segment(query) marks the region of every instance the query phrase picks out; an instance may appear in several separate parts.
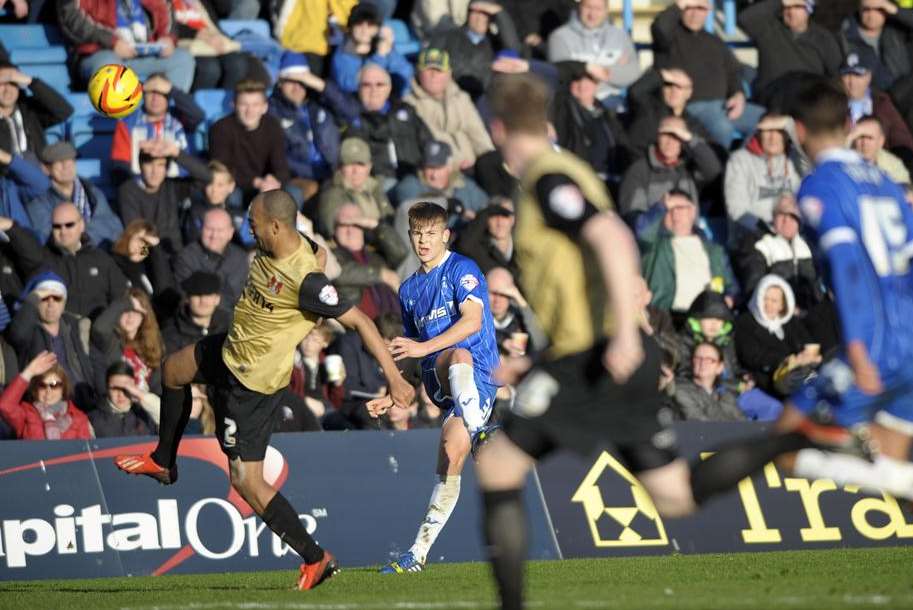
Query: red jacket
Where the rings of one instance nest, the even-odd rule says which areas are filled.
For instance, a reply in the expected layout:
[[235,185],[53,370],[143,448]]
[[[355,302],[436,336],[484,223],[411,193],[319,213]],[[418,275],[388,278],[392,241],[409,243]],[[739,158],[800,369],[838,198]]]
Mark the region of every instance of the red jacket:
[[[28,440],[46,440],[44,423],[38,411],[32,403],[21,401],[29,383],[19,374],[6,388],[0,396],[0,415],[6,422],[15,431],[17,438]],[[91,439],[89,421],[86,415],[75,406],[72,401],[68,401],[67,409],[72,421],[71,425],[61,436],[61,440],[82,439]]]
[[[59,18],[61,27],[64,33],[74,46],[76,53],[82,56],[90,55],[100,50],[113,48],[116,25],[116,8],[118,0],[63,0],[59,6]],[[173,25],[170,4],[165,0],[141,0],[141,5],[151,17],[151,29],[149,37],[151,43],[169,36],[176,43],[176,37],[170,33]]]

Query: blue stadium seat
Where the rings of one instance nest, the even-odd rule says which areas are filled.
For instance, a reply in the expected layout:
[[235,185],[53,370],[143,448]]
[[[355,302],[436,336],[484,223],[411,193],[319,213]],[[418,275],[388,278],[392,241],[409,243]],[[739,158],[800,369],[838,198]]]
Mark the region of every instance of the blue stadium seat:
[[250,20],[220,20],[218,24],[224,33],[230,37],[242,31],[247,30],[253,33],[259,34],[267,38],[272,38],[270,25],[267,21],[258,19]]
[[190,146],[192,151],[203,156],[208,156],[208,129],[210,124],[205,121],[200,124],[190,137]]
[[394,47],[396,51],[402,55],[409,57],[417,55],[421,48],[421,43],[404,21],[396,19],[386,20],[385,25],[391,28],[394,34]]
[[71,80],[69,72],[66,66],[62,64],[35,64],[28,67],[28,74],[34,78],[38,78],[62,94],[69,92],[70,88]]
[[78,176],[88,179],[94,183],[99,184],[103,183],[107,177],[106,172],[103,172],[103,162],[99,159],[80,158],[76,160],[76,168]]
[[43,132],[47,143],[52,144],[67,138],[67,123],[63,122],[48,128]]
[[7,49],[11,51],[17,48],[39,48],[63,44],[64,40],[60,30],[55,26],[35,24],[0,24],[0,38]]
[[88,116],[78,116],[71,119],[70,126],[70,138],[77,150],[80,157],[99,159],[109,159],[116,120],[95,114]]
[[232,93],[223,89],[203,89],[193,92],[194,99],[199,106],[204,110],[207,121],[212,122],[231,112],[233,99]]
[[68,93],[63,95],[74,109],[73,117],[81,117],[92,116],[96,114],[96,112],[87,94],[83,92],[84,93]]
[[10,50],[10,57],[12,62],[20,67],[24,72],[29,73],[31,64],[64,64],[67,59],[67,54],[64,46],[48,46],[44,47],[24,47],[14,48]]

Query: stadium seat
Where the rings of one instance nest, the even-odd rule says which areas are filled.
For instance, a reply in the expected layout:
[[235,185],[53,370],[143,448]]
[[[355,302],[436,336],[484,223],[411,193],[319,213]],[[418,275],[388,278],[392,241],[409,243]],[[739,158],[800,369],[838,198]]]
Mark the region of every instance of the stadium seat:
[[80,158],[76,162],[77,175],[84,178],[88,179],[94,183],[99,184],[104,183],[106,176],[102,169],[103,164],[102,160],[98,159]]
[[261,35],[267,38],[272,38],[270,25],[267,21],[258,19],[250,20],[220,20],[218,24],[225,34],[231,37],[245,30]]
[[385,24],[393,30],[394,36],[394,47],[397,52],[404,56],[408,57],[416,55],[421,50],[421,43],[418,38],[414,35],[409,27],[404,21],[396,19],[386,20]]
[[64,96],[74,109],[73,117],[85,117],[94,116],[96,112],[87,94],[85,93],[68,93]]
[[7,49],[11,51],[18,48],[40,48],[55,45],[61,45],[65,42],[59,28],[50,25],[28,24],[0,24],[0,38]]
[[202,89],[194,92],[194,99],[199,106],[204,110],[207,121],[212,122],[224,116],[232,110],[232,96],[231,92],[221,89]]
[[48,144],[52,144],[67,138],[67,123],[63,122],[52,126],[46,129],[44,132],[45,139]]
[[47,46],[45,47],[21,47],[10,49],[10,57],[12,62],[20,67],[24,72],[29,73],[31,64],[64,64],[67,59],[67,54],[64,46]]
[[203,156],[208,156],[208,131],[209,123],[205,122],[200,124],[190,137],[190,146],[192,151]]
[[95,115],[74,117],[70,123],[70,138],[77,150],[80,157],[99,159],[106,159],[110,157],[111,146],[116,120],[94,114]]
[[40,79],[53,88],[62,94],[70,91],[71,78],[68,70],[66,66],[62,64],[35,64],[28,67],[28,74],[33,77]]

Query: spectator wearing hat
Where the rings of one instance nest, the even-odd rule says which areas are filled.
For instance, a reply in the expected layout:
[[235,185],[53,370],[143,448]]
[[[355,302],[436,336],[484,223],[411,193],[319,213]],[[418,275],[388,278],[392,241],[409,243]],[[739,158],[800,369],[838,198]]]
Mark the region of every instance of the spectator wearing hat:
[[65,202],[54,208],[51,218],[51,236],[44,248],[44,263],[62,278],[69,290],[66,306],[67,311],[76,315],[93,319],[127,288],[127,280],[112,258],[107,253],[93,245],[85,231],[85,219],[73,203]]
[[0,396],[0,417],[14,430],[16,438],[30,440],[92,439],[89,421],[85,414],[71,399],[71,384],[67,374],[54,354],[43,351],[30,360],[19,375],[13,379]]
[[[735,318],[723,295],[711,288],[699,292],[687,309],[678,337],[673,346],[679,350],[677,359],[678,365],[677,373],[682,376],[687,376],[690,372],[692,360],[696,347],[702,343],[711,343],[721,350],[724,369],[722,376],[728,380],[738,380],[743,374],[738,359],[734,340],[733,323]],[[677,317],[682,321],[682,316]]]
[[476,217],[460,231],[453,246],[453,250],[473,259],[479,266],[482,272],[486,273],[496,268],[504,268],[515,278],[519,277],[521,271],[516,261],[512,232],[515,222],[513,202],[506,198],[494,198],[490,204],[479,212]]
[[175,48],[176,38],[172,31],[172,8],[167,0],[145,0],[133,3],[99,2],[84,2],[80,0],[62,0],[58,5],[60,27],[69,42],[82,82],[87,82],[98,69],[107,64],[122,64],[132,68],[143,81],[155,72],[164,72],[176,87],[189,92],[193,81],[195,61],[192,55],[184,49]]
[[372,221],[384,222],[392,219],[393,209],[384,191],[383,185],[379,179],[371,175],[372,164],[370,147],[364,140],[354,137],[348,137],[342,143],[340,153],[340,165],[329,184],[325,186],[320,196],[317,213],[318,229],[325,237],[333,236],[336,215],[342,204],[353,203],[360,208],[363,216]]
[[[40,79],[29,76],[7,61],[1,61],[0,66],[0,149],[7,152],[14,157],[29,154],[34,158],[44,148],[46,143],[44,132],[47,128],[65,121],[73,114],[73,108],[62,95]],[[28,96],[21,94],[26,88],[32,94]]]
[[666,116],[675,116],[683,119],[689,131],[706,140],[710,139],[702,124],[685,111],[693,93],[693,81],[684,69],[671,64],[661,68],[653,67],[645,72],[643,76],[628,89],[627,95],[631,122],[627,130],[631,146],[640,154],[645,154],[654,141],[660,123]]
[[331,176],[338,160],[340,141],[339,130],[330,112],[316,99],[308,94],[311,73],[305,55],[286,50],[281,59],[278,82],[272,93],[269,103],[269,114],[278,119],[285,134],[286,156],[293,183],[302,190],[304,201],[309,200],[319,189],[319,184]]
[[[121,220],[126,225],[136,219],[145,219],[157,228],[164,250],[169,254],[176,254],[183,246],[180,213],[184,203],[198,187],[198,182],[206,183],[212,178],[205,163],[181,150],[176,142],[165,140],[148,140],[141,143],[140,166],[141,173],[139,179],[123,183],[118,190],[118,200]],[[168,166],[173,160],[187,170],[189,175],[185,178],[171,178],[166,175]]]
[[842,52],[834,35],[822,26],[809,20],[815,8],[815,0],[764,0],[746,7],[738,13],[738,24],[752,40],[758,49],[758,75],[754,84],[755,89],[762,90],[775,83],[782,85],[788,82],[781,77],[793,78],[809,74],[830,77],[836,76],[842,59]]
[[46,242],[51,232],[51,218],[54,207],[65,202],[73,202],[82,215],[86,226],[86,233],[94,244],[106,249],[110,247],[124,229],[122,223],[112,210],[104,193],[88,180],[77,175],[76,166],[77,151],[69,141],[60,141],[43,148],[40,157],[44,171],[47,175],[44,180],[44,188],[42,194],[28,202],[27,209],[34,230],[41,242]]
[[428,46],[421,52],[418,59],[418,73],[411,92],[404,100],[415,107],[417,113],[430,129],[434,138],[451,146],[458,167],[463,171],[472,167],[479,156],[493,149],[493,145],[483,122],[470,98],[452,79],[450,55],[444,50]]
[[709,145],[700,137],[691,133],[684,119],[673,116],[668,116],[660,122],[654,141],[646,156],[634,162],[625,173],[621,183],[619,201],[621,214],[633,225],[637,216],[661,200],[665,194],[675,189],[687,193],[690,201],[698,201],[701,189],[715,179],[720,173],[722,168],[716,155]]
[[766,275],[759,281],[748,306],[748,310],[737,319],[735,325],[736,347],[739,360],[755,380],[758,388],[769,394],[782,397],[786,393],[774,385],[774,374],[782,366],[792,369],[798,367],[814,367],[821,363],[820,346],[815,346],[810,334],[795,314],[795,299],[790,285],[778,275]]
[[211,158],[222,162],[230,169],[238,187],[244,192],[244,201],[249,202],[257,193],[281,188],[291,177],[287,161],[284,131],[278,119],[268,113],[269,108],[265,85],[256,81],[244,80],[235,87],[234,112],[213,124],[209,133]]
[[913,30],[913,9],[900,7],[890,0],[859,0],[858,11],[844,19],[839,34],[844,49],[848,54],[857,53],[861,59],[867,63],[872,73],[872,82],[880,91],[891,91],[895,85],[903,85],[902,81],[913,72],[913,58],[910,54],[910,37]]
[[87,340],[82,340],[79,317],[66,311],[69,292],[63,278],[54,272],[46,271],[33,276],[23,289],[21,305],[8,329],[7,334],[10,344],[17,353],[21,369],[44,351],[53,353],[70,381],[75,402],[82,409],[89,410],[96,405],[96,371],[93,364],[101,356],[94,354],[90,358],[90,348]]
[[[162,140],[176,143],[181,151],[189,152],[187,132],[193,133],[197,127],[205,118],[204,110],[198,106],[191,95],[174,87],[166,75],[161,73],[156,73],[149,76],[143,84],[143,107],[124,118],[117,121],[111,147],[111,158],[124,179],[141,176],[139,158],[142,150],[141,143],[150,140]],[[171,162],[168,166],[167,177],[177,177],[186,174],[177,163]]]
[[324,100],[341,121],[348,136],[361,138],[369,144],[374,175],[385,178],[391,188],[396,179],[404,177],[420,167],[423,147],[432,137],[430,130],[411,105],[392,95],[393,86],[390,74],[380,66],[368,62],[358,73],[358,92],[356,97],[342,93],[332,82],[326,82],[312,74],[308,75],[308,86],[322,94]]
[[885,149],[886,139],[881,121],[875,117],[870,115],[860,118],[847,138],[848,144],[867,161],[882,170],[895,182],[901,185],[911,185],[911,177],[909,172],[901,159]]
[[479,211],[487,205],[489,197],[471,178],[460,171],[454,162],[451,148],[446,142],[432,141],[425,144],[422,166],[417,172],[402,179],[391,192],[390,196],[394,204],[399,205],[404,201],[422,196],[440,196],[459,200],[463,206],[465,219],[469,220]]
[[227,331],[231,321],[231,312],[221,306],[221,280],[218,274],[205,271],[195,271],[181,283],[181,288],[185,296],[184,300],[174,317],[163,326],[162,333],[165,345],[165,354],[170,354],[209,335]]
[[851,52],[845,59],[840,69],[842,85],[849,99],[849,116],[854,126],[863,116],[873,115],[880,120],[886,139],[886,148],[899,157],[910,167],[913,161],[913,136],[888,94],[873,86],[873,61],[868,53]]
[[572,152],[589,163],[600,178],[616,185],[635,156],[623,127],[613,110],[605,108],[597,99],[600,68],[577,62],[567,62],[569,73],[565,81],[552,98],[549,115],[557,135],[558,145]]
[[105,374],[106,380],[106,393],[96,409],[88,414],[95,438],[138,436],[147,436],[156,434],[158,428],[157,423],[160,407],[160,400],[158,396],[137,386],[134,381],[134,372],[131,366],[125,362],[119,361],[109,366]]
[[332,57],[330,65],[330,78],[344,93],[355,94],[358,90],[359,83],[358,78],[359,71],[368,63],[383,67],[391,76],[394,96],[401,97],[408,93],[414,71],[411,63],[402,55],[394,49],[394,37],[392,29],[387,26],[382,26],[382,19],[375,4],[361,2],[352,8],[347,24],[347,31],[344,42],[337,48]]
[[703,124],[714,142],[728,150],[738,133],[750,135],[764,111],[761,107],[748,103],[742,87],[741,66],[730,48],[716,35],[705,30],[705,25],[710,6],[708,0],[677,0],[654,19],[651,30],[656,65],[663,66],[675,64],[683,68],[692,79],[694,90],[686,111]]
[[333,240],[335,244],[333,251],[341,267],[341,273],[334,283],[342,298],[354,303],[372,319],[384,313],[398,313],[400,309],[397,294],[400,282],[397,274],[394,270],[406,258],[407,248],[390,225],[365,216],[360,207],[352,203],[345,203],[338,209],[334,221]]
[[174,261],[175,279],[182,287],[197,272],[205,272],[215,274],[220,280],[222,297],[221,304],[225,307],[231,309],[239,299],[246,281],[249,267],[248,257],[244,249],[231,242],[234,230],[231,218],[227,211],[219,208],[211,208],[204,216],[199,240],[185,247]]
[[756,131],[741,149],[732,153],[727,163],[724,184],[726,211],[729,222],[728,242],[731,249],[738,247],[744,237],[757,232],[759,222],[769,224],[773,218],[772,212],[782,193],[796,193],[801,179],[793,158],[798,148],[793,145],[792,135],[794,126],[790,117],[768,114],[759,122]]
[[782,278],[789,283],[794,293],[797,307],[803,314],[822,301],[824,297],[811,250],[801,234],[801,218],[795,197],[792,193],[782,193],[774,207],[771,222],[758,222],[756,229],[759,233],[755,239],[746,239],[734,257],[734,262],[738,271],[743,289],[746,294],[752,294],[762,277],[773,274]]
[[686,312],[697,295],[712,285],[725,295],[728,305],[734,304],[739,292],[739,287],[731,268],[728,257],[722,246],[707,239],[695,230],[697,207],[686,191],[674,190],[668,193],[646,213],[638,219],[637,236],[642,251],[644,276],[653,295],[652,305],[672,311],[673,315]]
[[492,77],[491,65],[497,55],[505,51],[509,52],[514,56],[518,56],[522,46],[512,19],[498,1],[473,0],[469,2],[466,22],[462,27],[441,31],[430,38],[429,45],[446,51],[451,58],[460,58],[453,65],[453,78],[457,85],[474,99],[478,99],[488,88]]
[[610,24],[607,0],[582,0],[578,3],[576,12],[572,13],[568,23],[552,32],[548,40],[548,58],[549,62],[575,61],[588,63],[603,69],[599,71],[596,98],[610,107],[620,105],[622,92],[640,76],[640,69],[638,56],[632,40],[625,30]]

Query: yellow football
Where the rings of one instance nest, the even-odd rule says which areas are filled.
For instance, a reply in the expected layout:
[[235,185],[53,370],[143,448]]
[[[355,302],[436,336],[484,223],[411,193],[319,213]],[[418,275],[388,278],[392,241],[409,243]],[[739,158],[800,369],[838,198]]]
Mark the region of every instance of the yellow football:
[[105,116],[118,119],[126,116],[133,112],[140,104],[142,100],[142,85],[136,73],[127,66],[116,64],[109,64],[100,68],[91,78],[88,85],[88,94],[95,109]]

